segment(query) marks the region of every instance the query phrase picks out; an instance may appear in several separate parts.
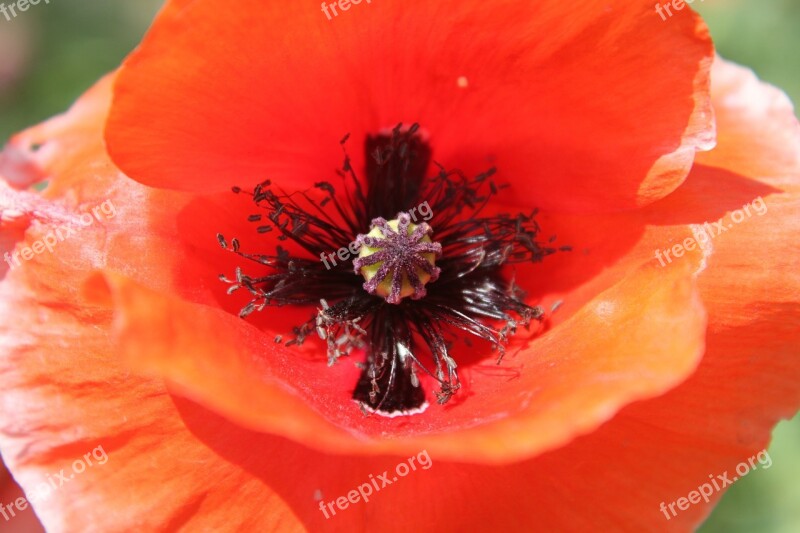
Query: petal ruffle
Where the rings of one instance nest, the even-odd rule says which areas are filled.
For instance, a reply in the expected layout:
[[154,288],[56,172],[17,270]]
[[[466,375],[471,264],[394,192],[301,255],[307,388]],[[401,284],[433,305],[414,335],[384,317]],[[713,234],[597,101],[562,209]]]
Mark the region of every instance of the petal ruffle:
[[687,8],[664,25],[646,0],[619,4],[589,0],[576,9],[556,0],[495,3],[417,0],[361,4],[329,21],[316,4],[241,0],[235,9],[220,10],[215,1],[169,3],[138,50],[125,63],[118,78],[106,136],[112,158],[125,173],[147,185],[205,193],[254,184],[268,178],[296,190],[331,175],[342,159],[338,139],[351,132],[350,151],[356,162],[364,160],[361,147],[366,135],[400,123],[420,122],[430,134],[435,158],[447,167],[475,173],[495,164],[521,205],[572,211],[605,211],[643,206],[672,192],[687,175],[696,151],[714,146],[713,120],[708,97],[708,75],[713,49],[702,20]]
[[133,367],[165,379],[184,395],[211,408],[246,427],[293,438],[314,447],[353,454],[384,452],[404,453],[425,447],[438,457],[481,462],[505,462],[553,448],[599,426],[628,402],[661,394],[683,380],[695,369],[704,348],[705,316],[694,290],[690,268],[701,260],[695,258],[665,274],[651,264],[600,295],[563,324],[520,349],[512,358],[518,374],[513,380],[491,375],[465,374],[468,398],[443,408],[432,408],[423,416],[397,420],[363,416],[350,399],[350,388],[359,370],[344,362],[329,370],[323,357],[299,357],[298,352],[273,343],[262,332],[221,310],[148,291],[114,274],[93,280],[89,290],[94,300],[116,308],[118,333],[123,352]]

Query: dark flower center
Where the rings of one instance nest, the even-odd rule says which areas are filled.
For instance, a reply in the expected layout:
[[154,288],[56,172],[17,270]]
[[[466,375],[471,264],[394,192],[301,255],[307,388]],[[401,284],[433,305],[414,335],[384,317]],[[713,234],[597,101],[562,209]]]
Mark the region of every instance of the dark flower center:
[[362,374],[352,395],[364,410],[390,416],[419,412],[427,406],[418,373],[425,373],[438,383],[437,402],[445,404],[460,387],[456,360],[451,354],[456,344],[468,344],[469,336],[486,341],[501,361],[509,337],[521,326],[528,328],[532,320],[542,320],[542,309],[525,304],[521,290],[505,278],[504,266],[539,261],[558,250],[537,241],[539,230],[532,214],[482,216],[483,209],[502,188],[493,182],[494,168],[471,179],[437,165],[436,175],[427,178],[432,152],[415,125],[367,137],[366,176],[362,182],[356,174],[346,153],[339,185],[319,181],[312,190],[290,193],[276,192],[267,180],[251,192],[255,205],[264,210],[249,217],[259,232],[278,231],[278,240],[293,242],[301,252],[290,253],[279,245],[273,254],[242,253],[238,240],[218,236],[221,245],[255,264],[253,277],[237,269],[234,279],[221,276],[231,292],[245,288],[253,298],[239,313],[243,317],[268,306],[301,305],[317,308],[308,321],[294,328],[294,336],[285,345],[302,344],[313,331],[327,343],[328,364],[335,364],[339,358],[363,351]]

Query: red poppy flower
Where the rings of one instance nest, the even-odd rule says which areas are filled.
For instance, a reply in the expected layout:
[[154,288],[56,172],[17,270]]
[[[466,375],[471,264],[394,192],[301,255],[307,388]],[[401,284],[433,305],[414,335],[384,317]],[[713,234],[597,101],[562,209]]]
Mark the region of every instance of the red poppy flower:
[[[89,91],[68,113],[13,137],[0,162],[4,178],[2,243],[11,252],[3,281],[0,380],[3,418],[0,449],[26,494],[101,446],[110,464],[95,462],[33,504],[48,530],[143,530],[497,529],[691,528],[709,512],[709,505],[694,505],[667,519],[659,508],[762,449],[776,420],[793,415],[800,401],[796,356],[798,304],[797,250],[785,247],[798,228],[800,139],[791,106],[784,96],[736,66],[716,61],[703,23],[687,9],[663,24],[647,3],[584,2],[580,9],[557,2],[354,4],[330,21],[317,7],[246,0],[224,11],[213,1],[169,2],[141,46],[116,73]],[[492,197],[489,213],[541,210],[535,219],[542,236],[554,235],[573,250],[503,272],[528,292],[523,304],[546,310],[547,331],[514,337],[500,366],[481,342],[459,360],[462,388],[448,403],[405,418],[364,417],[350,398],[360,371],[345,359],[328,368],[324,341],[288,346],[273,341],[307,319],[308,306],[267,307],[243,320],[236,317],[243,302],[229,296],[216,276],[242,266],[242,258],[219,249],[215,234],[237,235],[256,254],[273,253],[280,231],[258,234],[249,222],[253,198],[229,193],[232,184],[250,190],[268,178],[275,190],[302,191],[333,175],[342,158],[339,140],[347,132],[353,170],[369,168],[369,156],[354,150],[396,124],[421,123],[434,161],[471,177],[496,166],[498,181],[511,185]],[[323,507],[424,450],[433,464],[330,516]],[[722,228],[699,247],[704,223]],[[43,178],[50,184],[40,196],[24,189]],[[654,251],[673,253],[659,262]]]

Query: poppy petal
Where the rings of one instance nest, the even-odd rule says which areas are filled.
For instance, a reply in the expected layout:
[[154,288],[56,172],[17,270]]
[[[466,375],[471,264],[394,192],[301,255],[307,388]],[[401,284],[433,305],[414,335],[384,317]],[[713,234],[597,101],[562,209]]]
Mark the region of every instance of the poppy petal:
[[[173,530],[201,521],[208,528],[224,531],[232,508],[242,505],[248,507],[243,522],[272,530],[295,521],[294,514],[274,491],[238,468],[232,469],[188,430],[161,382],[135,377],[121,363],[107,333],[111,314],[100,307],[75,309],[68,291],[54,287],[47,305],[31,306],[31,295],[19,290],[11,294],[4,282],[2,293],[2,316],[14,315],[14,322],[3,319],[0,388],[1,423],[0,442],[4,456],[48,532],[76,531]],[[77,272],[68,272],[57,282],[65,284],[76,281]],[[240,440],[238,447],[243,450],[248,443]],[[207,413],[210,429],[214,415]],[[227,487],[223,492],[211,494],[223,486]]]
[[[772,466],[763,453],[775,423],[795,415],[800,404],[800,360],[796,357],[800,338],[800,277],[797,273],[800,251],[790,246],[800,229],[800,130],[790,102],[782,92],[759,81],[750,71],[718,59],[714,66],[712,91],[719,128],[719,147],[701,157],[684,185],[677,192],[651,207],[648,216],[655,225],[692,224],[699,232],[707,221],[714,230],[706,246],[707,264],[697,280],[709,315],[706,353],[696,373],[684,383],[660,397],[627,406],[605,426],[559,450],[519,465],[514,475],[526,481],[515,487],[539,503],[535,511],[537,524],[557,514],[554,525],[575,529],[595,527],[683,531],[697,527],[728,487],[725,477],[733,482],[747,472]],[[680,497],[686,498],[703,484],[711,502],[675,504]],[[558,512],[567,497],[581,503],[581,513],[570,517]],[[502,491],[506,485],[499,473],[490,491]],[[482,509],[501,504],[502,493]],[[546,487],[539,480],[558,479],[558,484]],[[716,221],[726,228],[718,235]]]
[[[651,207],[648,217],[657,225],[693,224],[696,229],[720,221],[727,230],[710,238],[706,268],[699,275],[698,283],[709,314],[707,349],[697,372],[684,383],[660,397],[627,406],[602,428],[556,451],[499,472],[473,472],[496,498],[480,499],[471,517],[485,516],[514,492],[527,494],[536,504],[529,517],[547,529],[622,528],[636,530],[687,530],[697,527],[728,487],[722,478],[737,479],[745,472],[772,466],[760,452],[768,445],[771,430],[779,420],[794,417],[800,404],[800,361],[797,357],[800,333],[796,326],[800,319],[800,279],[796,267],[800,262],[797,248],[789,246],[800,230],[800,129],[789,99],[780,91],[758,81],[751,71],[718,59],[713,69],[713,96],[719,128],[720,146],[702,157],[685,184],[676,193]],[[713,489],[708,500],[680,509],[674,502],[707,484],[703,490]],[[580,502],[581,513],[565,513],[565,502]],[[745,214],[741,221],[732,214],[738,210]],[[521,481],[507,489],[511,477]],[[742,208],[749,205],[750,217]]]
[[105,138],[114,162],[131,177],[147,185],[204,193],[227,190],[233,185],[248,187],[267,178],[297,190],[331,174],[342,161],[338,140],[349,131],[354,161],[364,163],[361,148],[366,135],[400,123],[420,122],[429,133],[437,162],[473,173],[495,165],[522,205],[569,211],[605,211],[643,206],[672,192],[685,178],[697,149],[711,149],[715,140],[707,86],[713,49],[704,24],[691,10],[681,11],[664,25],[647,1],[610,5],[607,1],[589,0],[576,10],[556,0],[494,4],[450,0],[443,2],[409,1],[362,5],[329,21],[316,4],[241,0],[235,9],[220,10],[213,0],[170,4],[120,71]]
[[[607,420],[619,407],[639,398],[658,395],[679,383],[694,370],[703,350],[705,317],[694,292],[689,261],[666,276],[650,265],[604,293],[555,330],[536,339],[515,355],[514,362],[524,367],[517,380],[473,379],[469,399],[446,409],[432,409],[423,416],[401,422],[362,415],[349,398],[357,369],[343,363],[328,370],[324,356],[304,361],[294,351],[268,341],[262,332],[219,309],[190,303],[144,289],[112,273],[93,279],[88,291],[94,301],[116,306],[120,345],[132,366],[176,385],[174,389],[249,428],[284,435],[316,447],[350,452],[406,452],[423,446],[440,456],[477,461],[507,461],[559,445]],[[374,438],[386,434],[396,434],[392,440]]]

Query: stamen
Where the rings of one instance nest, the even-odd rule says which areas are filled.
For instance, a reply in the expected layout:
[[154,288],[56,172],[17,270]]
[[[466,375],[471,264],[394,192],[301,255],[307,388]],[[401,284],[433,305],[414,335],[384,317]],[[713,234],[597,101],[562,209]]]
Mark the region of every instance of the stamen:
[[[311,189],[286,194],[265,181],[249,192],[234,186],[233,193],[250,195],[260,212],[248,216],[258,238],[291,242],[294,254],[278,245],[273,251],[244,252],[238,239],[217,238],[220,246],[252,264],[253,276],[237,267],[233,277],[220,276],[232,293],[242,289],[251,299],[241,310],[240,317],[274,306],[292,305],[309,307],[310,319],[292,329],[293,337],[275,336],[275,342],[289,346],[301,344],[315,333],[326,345],[329,366],[346,356],[363,354],[362,372],[352,395],[367,413],[395,416],[419,413],[427,407],[423,380],[438,382],[435,398],[443,405],[460,389],[459,368],[455,351],[457,341],[469,345],[468,336],[485,341],[501,362],[511,336],[543,318],[543,309],[526,303],[524,293],[507,277],[509,265],[540,262],[547,256],[570,247],[551,247],[554,237],[541,241],[534,213],[484,215],[483,210],[504,187],[493,182],[494,168],[472,178],[437,165],[438,171],[428,178],[432,152],[416,124],[366,138],[366,175],[363,181],[357,176],[346,153],[338,184],[321,181]],[[353,240],[360,246],[358,257],[351,264],[335,253],[349,248]],[[424,222],[412,224],[414,209],[423,216]],[[357,233],[369,227],[367,235]],[[436,227],[436,241],[431,240]]]

